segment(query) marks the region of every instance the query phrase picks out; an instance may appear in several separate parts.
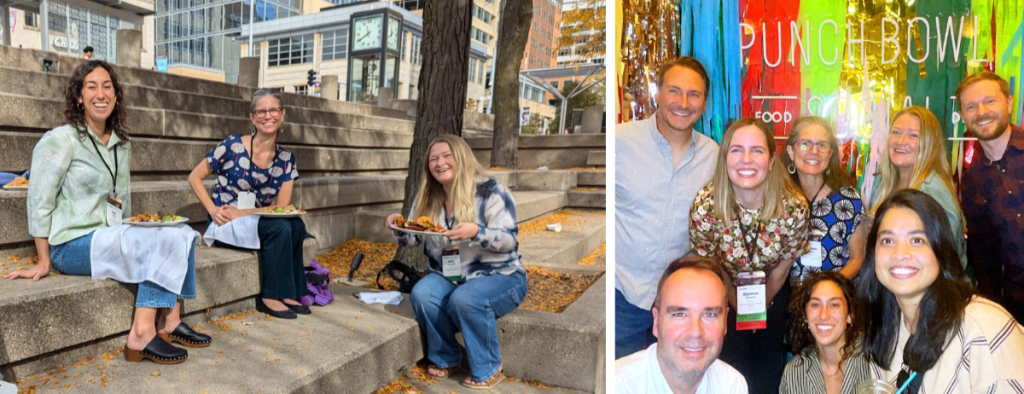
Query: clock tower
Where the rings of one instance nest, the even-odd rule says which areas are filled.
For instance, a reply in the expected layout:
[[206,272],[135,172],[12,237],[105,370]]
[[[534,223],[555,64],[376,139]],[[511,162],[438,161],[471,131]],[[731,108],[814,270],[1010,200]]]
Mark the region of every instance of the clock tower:
[[[401,14],[386,9],[355,13],[351,15],[348,69],[348,101],[361,102],[377,101],[380,87],[397,87],[397,80],[400,64],[403,20]],[[392,89],[392,96],[397,98],[397,89]]]

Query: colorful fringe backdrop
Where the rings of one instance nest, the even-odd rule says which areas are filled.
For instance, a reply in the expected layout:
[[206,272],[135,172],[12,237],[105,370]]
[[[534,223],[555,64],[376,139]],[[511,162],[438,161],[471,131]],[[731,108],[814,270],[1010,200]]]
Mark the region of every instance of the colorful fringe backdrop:
[[1010,121],[1021,125],[1024,108],[1024,61],[1024,0],[875,0],[853,1],[809,0],[624,0],[622,5],[620,94],[623,122],[644,118],[653,113],[657,69],[678,56],[693,56],[704,64],[712,82],[706,113],[695,128],[719,142],[730,122],[745,116],[757,116],[771,123],[781,144],[796,117],[813,114],[833,120],[841,140],[843,161],[862,183],[870,181],[879,144],[884,143],[890,117],[908,104],[928,107],[944,125],[950,159],[959,174],[973,150],[973,142],[964,141],[965,130],[953,97],[957,83],[966,75],[986,68],[1009,80],[1015,107]]

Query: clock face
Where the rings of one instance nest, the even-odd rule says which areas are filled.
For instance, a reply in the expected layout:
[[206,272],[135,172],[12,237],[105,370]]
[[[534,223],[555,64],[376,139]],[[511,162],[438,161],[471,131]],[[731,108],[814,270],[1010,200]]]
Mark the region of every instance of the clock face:
[[383,15],[379,15],[354,20],[354,40],[353,51],[368,49],[379,48],[381,44],[383,23]]
[[387,43],[388,48],[394,50],[399,50],[399,44],[400,20],[391,16],[388,26],[388,30]]

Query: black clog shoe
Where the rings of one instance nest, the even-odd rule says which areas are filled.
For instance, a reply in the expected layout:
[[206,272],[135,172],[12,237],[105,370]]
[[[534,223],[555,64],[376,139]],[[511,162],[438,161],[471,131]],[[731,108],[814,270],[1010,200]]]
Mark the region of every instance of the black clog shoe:
[[284,304],[292,311],[296,313],[296,314],[309,315],[311,314],[311,310],[308,306],[302,305],[298,305],[286,304],[288,303]]
[[184,346],[195,348],[206,347],[210,345],[213,339],[208,335],[197,332],[193,330],[186,324],[180,323],[173,331],[171,334],[158,334],[165,341],[172,344],[176,342]]
[[132,362],[139,362],[146,359],[158,364],[165,365],[170,365],[182,363],[187,359],[188,355],[187,350],[173,346],[157,335],[147,345],[142,351],[125,348],[125,360]]
[[256,310],[260,312],[276,318],[285,319],[297,319],[297,314],[291,310],[280,311],[276,311],[270,308],[263,302],[261,298],[256,298]]

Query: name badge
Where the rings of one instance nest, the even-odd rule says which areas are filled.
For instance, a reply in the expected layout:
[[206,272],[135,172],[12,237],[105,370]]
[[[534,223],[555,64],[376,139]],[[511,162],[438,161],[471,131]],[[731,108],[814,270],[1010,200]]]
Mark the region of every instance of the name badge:
[[462,282],[463,279],[461,257],[459,248],[457,244],[445,248],[442,252],[442,275],[448,280],[454,283]]
[[111,227],[121,225],[123,213],[121,199],[117,198],[115,194],[109,193],[107,198],[106,221],[107,226]]
[[819,230],[815,229],[810,232],[808,239],[811,249],[807,254],[800,257],[800,264],[804,267],[812,267],[821,268],[823,259],[822,244],[823,235],[821,234]]
[[767,329],[766,287],[765,284],[766,277],[764,271],[757,271],[746,273],[739,273],[736,279],[737,289],[737,330],[748,330]]
[[256,198],[255,193],[251,192],[239,192],[237,199],[237,204],[236,208],[242,210],[255,208]]

